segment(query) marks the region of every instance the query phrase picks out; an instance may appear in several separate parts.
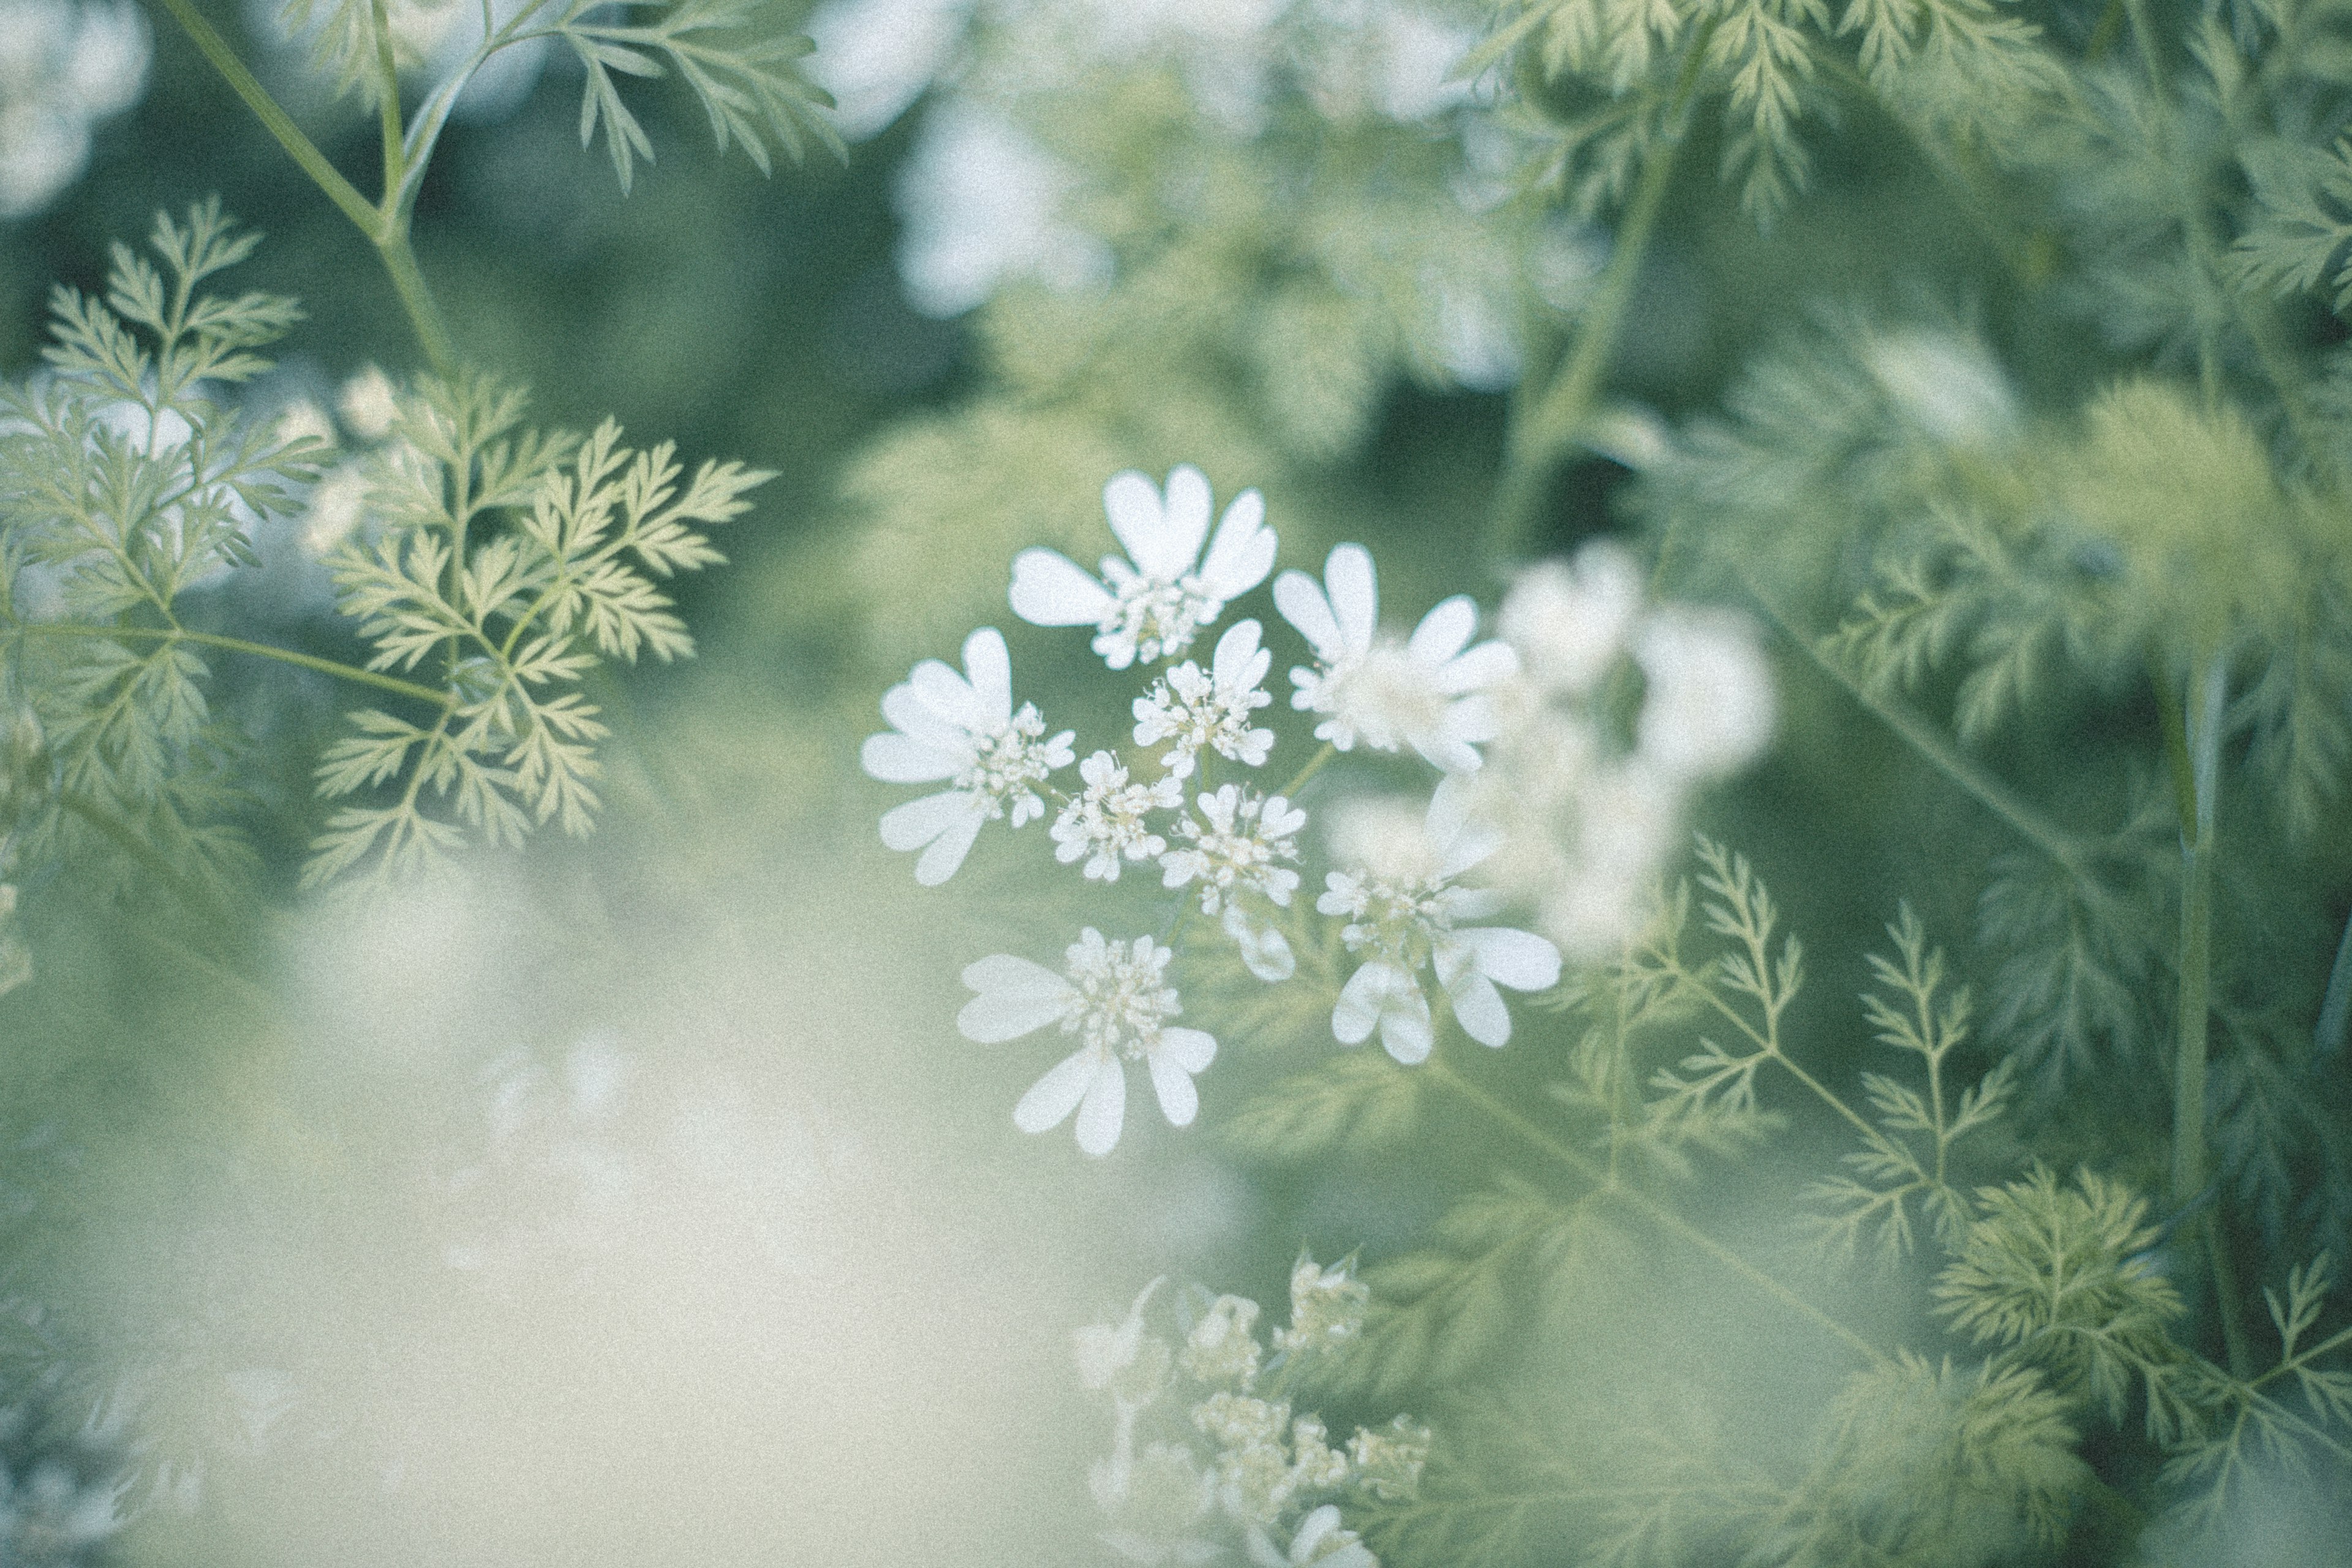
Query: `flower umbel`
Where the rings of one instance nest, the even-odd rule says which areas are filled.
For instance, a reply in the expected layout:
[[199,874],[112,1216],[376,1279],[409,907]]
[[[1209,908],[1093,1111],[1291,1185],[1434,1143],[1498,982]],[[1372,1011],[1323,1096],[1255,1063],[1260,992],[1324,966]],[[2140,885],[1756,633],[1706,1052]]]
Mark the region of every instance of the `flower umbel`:
[[1173,951],[1145,937],[1108,942],[1091,926],[1066,952],[1066,978],[1018,956],[1001,954],[979,960],[963,971],[963,983],[976,993],[959,1013],[958,1028],[968,1037],[985,1044],[1011,1040],[1054,1023],[1082,1040],[1080,1047],[1041,1078],[1015,1106],[1014,1121],[1025,1132],[1045,1131],[1077,1112],[1076,1139],[1084,1152],[1100,1156],[1115,1146],[1123,1125],[1126,1089],[1124,1061],[1145,1061],[1163,1113],[1172,1126],[1188,1126],[1198,1110],[1197,1093],[1192,1079],[1213,1061],[1217,1043],[1207,1032],[1167,1024],[1181,1012],[1176,991],[1163,981]]
[[1097,751],[1079,764],[1087,788],[1065,805],[1050,830],[1058,859],[1066,864],[1087,855],[1084,876],[1108,882],[1118,879],[1122,860],[1150,860],[1167,850],[1167,839],[1150,829],[1145,818],[1151,810],[1171,810],[1181,805],[1181,785],[1174,776],[1148,783],[1129,783],[1128,770],[1108,751]]
[[881,837],[893,850],[922,850],[915,876],[924,886],[941,884],[961,866],[984,822],[1009,816],[1014,828],[1044,814],[1044,804],[1034,787],[1074,760],[1072,731],[1045,737],[1044,721],[1033,703],[1013,710],[1008,652],[1000,632],[985,626],[970,635],[963,647],[965,675],[935,659],[915,665],[908,680],[886,691],[881,710],[895,730],[868,737],[861,749],[861,763],[868,774],[889,783],[949,782],[950,789],[896,806],[880,819]]
[[1254,892],[1286,909],[1301,878],[1282,862],[1297,860],[1297,835],[1307,823],[1307,814],[1280,795],[1265,797],[1230,783],[1195,800],[1202,821],[1188,816],[1179,821],[1173,831],[1185,844],[1160,856],[1164,886],[1172,889],[1198,882],[1201,911],[1216,915],[1238,892]]
[[1058,552],[1040,547],[1024,551],[1013,559],[1010,599],[1013,612],[1033,624],[1050,626],[1096,625],[1093,647],[1114,670],[1184,653],[1201,629],[1215,621],[1228,602],[1256,586],[1272,568],[1277,539],[1264,522],[1265,506],[1257,490],[1246,490],[1228,506],[1212,541],[1208,537],[1213,495],[1202,471],[1187,464],[1171,471],[1163,495],[1142,473],[1129,471],[1115,476],[1104,489],[1105,510],[1114,533],[1131,559],[1105,556],[1099,581]]
[[1260,626],[1255,619],[1239,622],[1220,637],[1209,673],[1191,660],[1171,670],[1148,695],[1134,700],[1135,742],[1149,746],[1168,739],[1175,742],[1160,759],[1173,777],[1191,777],[1198,752],[1204,748],[1253,767],[1263,765],[1276,737],[1272,730],[1250,728],[1254,710],[1272,704],[1272,696],[1259,686],[1270,666],[1271,653],[1259,646]]
[[1459,595],[1434,606],[1405,641],[1379,635],[1377,585],[1372,559],[1360,544],[1342,543],[1328,556],[1323,585],[1298,571],[1285,572],[1274,584],[1277,609],[1307,640],[1319,661],[1316,668],[1293,668],[1293,708],[1327,715],[1314,734],[1345,752],[1360,741],[1373,750],[1396,751],[1408,744],[1433,764],[1454,773],[1475,771],[1482,763],[1475,743],[1494,738],[1496,721],[1483,690],[1514,673],[1518,662],[1509,646],[1492,640],[1471,647],[1478,613],[1472,599]]

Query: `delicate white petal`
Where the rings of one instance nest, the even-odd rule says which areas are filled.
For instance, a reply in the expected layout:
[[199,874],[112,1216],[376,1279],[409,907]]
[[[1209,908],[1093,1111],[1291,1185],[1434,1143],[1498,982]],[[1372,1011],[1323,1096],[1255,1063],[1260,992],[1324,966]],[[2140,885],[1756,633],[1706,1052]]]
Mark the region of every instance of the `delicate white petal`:
[[1124,1070],[1116,1058],[1107,1056],[1087,1090],[1076,1119],[1076,1138],[1081,1151],[1095,1157],[1106,1154],[1116,1145],[1123,1125],[1126,1082]]
[[1170,1027],[1162,1030],[1160,1054],[1173,1061],[1186,1072],[1196,1074],[1206,1069],[1213,1062],[1218,1046],[1213,1037],[1205,1031],[1185,1027]]
[[988,722],[984,706],[964,677],[938,659],[925,659],[913,668],[907,684],[915,700],[939,719],[970,731],[986,732],[996,727]]
[[965,795],[961,797],[972,803],[969,815],[950,821],[918,858],[914,875],[918,883],[923,886],[939,886],[950,878],[965,859],[986,818],[983,804],[977,795]]
[[1343,543],[1334,548],[1328,559],[1325,574],[1331,611],[1337,619],[1345,650],[1359,655],[1370,649],[1377,624],[1377,588],[1374,566],[1370,552],[1359,544]]
[[878,823],[882,840],[889,848],[903,852],[919,849],[967,819],[976,824],[985,816],[984,802],[969,791],[950,790],[908,801],[885,813]]
[[1448,880],[1457,877],[1489,858],[1504,843],[1504,836],[1500,831],[1475,824],[1465,824],[1447,845],[1438,868],[1439,878]]
[[1296,1564],[1317,1563],[1321,1554],[1318,1551],[1326,1538],[1339,1531],[1341,1521],[1340,1512],[1336,1505],[1325,1504],[1308,1513],[1299,1523],[1289,1553],[1290,1563]]
[[1104,507],[1112,531],[1138,570],[1147,576],[1154,574],[1149,562],[1159,551],[1159,537],[1165,529],[1165,510],[1160,490],[1146,475],[1130,469],[1115,475],[1104,487]]
[[1155,1093],[1169,1125],[1176,1127],[1188,1126],[1195,1117],[1198,1108],[1198,1093],[1189,1072],[1161,1051],[1150,1058],[1150,1069]]
[[1420,623],[1408,641],[1408,652],[1414,661],[1434,669],[1455,658],[1467,645],[1475,630],[1477,613],[1475,602],[1467,595],[1452,596],[1432,608]]
[[1454,657],[1435,671],[1433,682],[1437,689],[1450,696],[1483,689],[1507,679],[1517,673],[1520,665],[1515,650],[1500,640],[1488,640]]
[[1405,977],[1407,991],[1392,994],[1380,1017],[1380,1033],[1382,1046],[1393,1059],[1403,1065],[1414,1065],[1428,1058],[1433,1045],[1431,1013],[1427,999],[1409,975]]
[[[1343,1044],[1355,1045],[1366,1039],[1376,1026],[1381,1030],[1383,1043],[1400,1061],[1417,1061],[1427,1055],[1429,1008],[1412,974],[1384,960],[1375,960],[1361,965],[1343,987],[1333,1014],[1334,1037]],[[1410,1020],[1416,1013],[1420,1021],[1420,1037],[1423,1041],[1419,1057],[1399,1055],[1391,1035],[1391,1022],[1401,1017]]]
[[886,719],[909,739],[936,750],[963,757],[972,750],[970,729],[940,712],[919,696],[911,682],[893,686],[885,692],[880,708]]
[[1261,626],[1254,619],[1245,619],[1234,625],[1221,637],[1215,647],[1213,662],[1213,677],[1220,687],[1239,688],[1255,685],[1270,664],[1270,655],[1259,646]]
[[928,783],[951,777],[964,765],[964,757],[895,731],[868,736],[861,745],[860,759],[864,772],[881,781],[897,784]]
[[1465,774],[1477,772],[1483,767],[1483,758],[1471,744],[1441,733],[1433,735],[1416,735],[1412,738],[1414,749],[1426,762],[1450,774]]
[[1171,472],[1167,482],[1161,521],[1144,552],[1134,553],[1135,563],[1148,574],[1170,582],[1193,570],[1208,534],[1213,507],[1212,488],[1200,469],[1191,465],[1181,465]]
[[1013,955],[996,955],[979,960],[963,970],[962,984],[979,993],[960,1010],[957,1022],[961,1033],[978,1043],[992,1044],[1019,1037],[1062,1017],[1073,991],[1065,978],[1030,961]]
[[[1296,957],[1284,934],[1278,930],[1270,928],[1262,932],[1244,930],[1236,938],[1238,951],[1244,965],[1255,978],[1267,984],[1278,984],[1290,978],[1296,972]],[[1287,889],[1276,902],[1287,904]]]
[[1506,927],[1459,929],[1453,935],[1475,951],[1477,968],[1496,982],[1519,991],[1529,992],[1545,990],[1558,983],[1561,967],[1561,953],[1552,942],[1534,933]]
[[1257,586],[1271,571],[1278,545],[1275,531],[1264,526],[1265,502],[1258,490],[1245,490],[1228,505],[1199,574],[1207,589],[1221,599],[1230,601]]
[[1469,743],[1477,743],[1494,740],[1501,731],[1494,705],[1485,691],[1462,696],[1449,705],[1441,719],[1439,731],[1450,740]]
[[967,638],[961,650],[971,686],[984,722],[974,727],[990,733],[1010,722],[1013,711],[1009,656],[1003,636],[995,627],[984,626],[974,630]]
[[1024,620],[1037,626],[1056,626],[1098,624],[1115,605],[1114,596],[1093,576],[1060,552],[1038,546],[1022,551],[1013,560],[1009,598],[1012,609]]
[[[1304,573],[1294,569],[1283,573],[1275,582],[1274,595],[1278,612],[1306,638],[1319,658],[1328,663],[1336,662],[1345,652],[1340,628],[1321,586]],[[1294,681],[1300,672],[1293,670]]]
[[1501,1047],[1508,1041],[1512,1026],[1508,1010],[1492,982],[1474,967],[1465,968],[1447,989],[1455,1017],[1470,1038],[1488,1047]]
[[1066,1058],[1043,1075],[1019,1100],[1013,1114],[1016,1126],[1024,1132],[1039,1133],[1058,1125],[1076,1108],[1103,1068],[1117,1073],[1116,1060],[1097,1047],[1087,1047]]

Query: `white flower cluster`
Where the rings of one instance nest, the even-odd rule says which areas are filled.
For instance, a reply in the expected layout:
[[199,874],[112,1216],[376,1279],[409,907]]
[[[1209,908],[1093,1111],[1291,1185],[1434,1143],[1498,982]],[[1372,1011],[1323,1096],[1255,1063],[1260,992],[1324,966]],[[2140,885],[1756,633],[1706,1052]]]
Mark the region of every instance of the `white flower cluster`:
[[1485,881],[1492,888],[1537,906],[1541,929],[1576,959],[1605,958],[1640,933],[1656,881],[1678,842],[1685,807],[1696,791],[1741,770],[1761,754],[1774,731],[1775,703],[1769,667],[1752,625],[1733,612],[1679,605],[1648,605],[1641,567],[1623,548],[1605,542],[1586,546],[1570,563],[1547,563],[1525,572],[1504,602],[1498,629],[1519,656],[1519,674],[1495,687],[1496,736],[1487,768],[1465,784],[1467,810],[1499,835]]
[[1081,1328],[1076,1340],[1084,1386],[1109,1395],[1114,1415],[1112,1452],[1092,1468],[1091,1490],[1108,1524],[1101,1539],[1125,1559],[1145,1563],[1219,1562],[1236,1544],[1245,1561],[1270,1568],[1317,1563],[1328,1568],[1378,1568],[1375,1556],[1344,1523],[1339,1500],[1349,1497],[1400,1500],[1412,1497],[1428,1454],[1430,1432],[1402,1415],[1382,1428],[1360,1428],[1342,1446],[1318,1415],[1295,1410],[1291,1391],[1313,1357],[1351,1341],[1360,1331],[1368,1294],[1347,1263],[1325,1267],[1304,1256],[1293,1268],[1290,1325],[1273,1333],[1271,1356],[1255,1331],[1262,1310],[1255,1300],[1192,1288],[1157,1313],[1170,1331],[1151,1333],[1146,1324],[1162,1281],[1145,1287],[1120,1324]]
[[144,90],[152,47],[142,12],[130,4],[79,5],[68,0],[0,0],[0,221],[37,214],[79,174],[89,160],[93,123],[123,112],[137,102]]
[[[881,700],[891,729],[863,742],[864,770],[885,782],[946,785],[887,811],[879,826],[886,845],[918,854],[916,880],[935,886],[957,871],[990,821],[1018,827],[1049,815],[1055,858],[1108,885],[1139,864],[1157,865],[1162,889],[1181,895],[1161,935],[1109,939],[1089,925],[1057,973],[1020,955],[996,954],[967,966],[960,1031],[975,1041],[1003,1042],[1056,1025],[1083,1043],[1019,1100],[1015,1124],[1037,1132],[1073,1118],[1082,1151],[1108,1153],[1124,1129],[1127,1063],[1143,1063],[1169,1122],[1189,1125],[1199,1106],[1192,1078],[1214,1059],[1213,1036],[1171,1023],[1181,1012],[1173,972],[1198,916],[1213,918],[1244,970],[1268,985],[1297,976],[1296,938],[1311,935],[1299,899],[1305,811],[1297,790],[1338,752],[1410,750],[1445,773],[1433,798],[1401,827],[1343,843],[1312,912],[1341,921],[1339,945],[1360,961],[1330,1005],[1333,1037],[1349,1046],[1377,1034],[1400,1063],[1426,1059],[1437,1035],[1425,971],[1470,1038],[1496,1047],[1509,1039],[1513,1021],[1496,986],[1536,992],[1557,983],[1560,953],[1542,936],[1479,922],[1503,907],[1495,892],[1455,885],[1502,840],[1463,810],[1485,743],[1499,733],[1494,690],[1518,677],[1519,657],[1502,640],[1475,641],[1479,612],[1466,596],[1445,599],[1406,637],[1381,630],[1374,563],[1360,544],[1333,550],[1321,584],[1293,570],[1276,580],[1275,604],[1315,659],[1290,670],[1295,709],[1314,714],[1325,751],[1279,790],[1213,776],[1221,768],[1263,769],[1278,743],[1265,683],[1275,663],[1260,620],[1241,618],[1219,635],[1206,666],[1187,657],[1233,604],[1273,573],[1277,543],[1260,495],[1245,490],[1216,516],[1207,477],[1182,465],[1160,487],[1129,471],[1105,485],[1105,515],[1121,549],[1091,574],[1055,550],[1024,549],[1012,561],[1010,607],[1033,626],[1091,628],[1091,647],[1111,671],[1162,666],[1130,706],[1132,752],[1096,748],[1079,761],[1073,731],[1052,732],[1034,704],[1015,704],[1006,639],[992,626],[966,638],[961,672],[927,658]],[[1076,763],[1078,785],[1066,794],[1054,776]]]

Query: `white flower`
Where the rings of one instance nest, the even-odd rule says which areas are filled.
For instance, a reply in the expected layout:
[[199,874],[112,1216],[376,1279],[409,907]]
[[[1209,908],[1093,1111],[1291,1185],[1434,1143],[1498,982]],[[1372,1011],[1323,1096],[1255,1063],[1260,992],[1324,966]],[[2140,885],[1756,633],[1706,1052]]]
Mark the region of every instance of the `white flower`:
[[1393,751],[1407,743],[1432,763],[1449,772],[1474,772],[1482,762],[1474,743],[1494,738],[1495,718],[1482,690],[1516,672],[1517,657],[1499,640],[1469,647],[1477,622],[1475,603],[1465,595],[1449,598],[1432,609],[1406,641],[1377,635],[1377,586],[1371,557],[1360,544],[1335,547],[1327,563],[1323,586],[1297,570],[1282,573],[1274,588],[1277,609],[1307,640],[1319,661],[1317,669],[1293,668],[1294,708],[1329,715],[1314,732],[1344,752],[1361,740],[1374,750]]
[[1031,1133],[1053,1129],[1076,1110],[1076,1141],[1087,1154],[1105,1155],[1116,1143],[1123,1124],[1126,1086],[1123,1060],[1146,1061],[1160,1105],[1171,1126],[1186,1126],[1197,1112],[1197,1092],[1191,1078],[1209,1067],[1217,1044],[1207,1032],[1166,1024],[1181,1011],[1176,992],[1162,980],[1173,951],[1144,937],[1108,942],[1091,926],[1066,952],[1066,979],[1026,959],[1003,954],[984,958],[964,969],[962,982],[977,994],[958,1014],[960,1032],[981,1044],[1010,1040],[1055,1023],[1082,1040],[1081,1047],[1045,1074],[1015,1106],[1015,1125]]
[[1101,239],[1065,219],[1062,209],[1080,179],[1073,166],[1054,156],[1006,117],[961,95],[950,96],[924,116],[919,137],[899,167],[893,201],[904,222],[898,248],[898,266],[908,301],[919,313],[939,318],[956,317],[982,304],[1005,282],[1032,278],[1065,293],[1108,281],[1114,270],[1113,254]]
[[1253,489],[1234,499],[1209,540],[1213,498],[1209,482],[1198,468],[1184,464],[1171,472],[1163,496],[1143,474],[1129,470],[1115,476],[1105,487],[1104,505],[1112,531],[1131,559],[1103,557],[1099,582],[1057,551],[1042,548],[1026,549],[1014,558],[1009,600],[1015,613],[1032,624],[1052,626],[1096,625],[1093,647],[1113,670],[1183,653],[1200,630],[1218,618],[1227,603],[1256,586],[1272,568],[1277,539],[1264,523],[1264,499]]
[[860,757],[866,773],[888,783],[950,782],[950,789],[896,806],[880,819],[881,837],[889,847],[901,851],[924,850],[915,868],[918,882],[929,887],[945,881],[961,866],[983,823],[1007,816],[1015,828],[1044,814],[1044,804],[1033,786],[1074,761],[1072,731],[1045,738],[1044,722],[1034,704],[1012,707],[1009,658],[1002,635],[992,626],[975,630],[963,644],[964,676],[937,660],[924,660],[912,668],[908,681],[891,688],[882,699],[881,710],[896,730],[866,738]]
[[1589,694],[1625,649],[1643,606],[1644,585],[1641,568],[1630,552],[1612,542],[1601,541],[1584,546],[1571,563],[1543,562],[1523,572],[1503,602],[1496,629],[1515,647],[1528,676],[1543,691],[1578,699]]
[[1119,1326],[1088,1325],[1075,1331],[1075,1349],[1081,1384],[1087,1389],[1098,1391],[1109,1388],[1116,1377],[1135,1363],[1142,1342],[1144,1309],[1165,1279],[1165,1276],[1155,1278],[1139,1291]]
[[1160,759],[1173,778],[1188,778],[1194,771],[1197,753],[1204,747],[1252,767],[1264,765],[1276,737],[1272,730],[1250,728],[1252,713],[1274,700],[1260,686],[1270,666],[1271,653],[1259,646],[1260,625],[1249,618],[1226,630],[1216,646],[1210,673],[1191,660],[1171,670],[1148,695],[1133,700],[1135,743],[1149,746],[1171,738],[1174,742]]
[[1634,637],[1633,650],[1647,683],[1634,740],[1639,759],[1666,780],[1689,784],[1726,776],[1750,763],[1769,743],[1775,723],[1774,692],[1768,661],[1748,622],[1733,612],[1669,605],[1647,616]]
[[1326,1267],[1318,1265],[1304,1252],[1295,1263],[1290,1283],[1291,1321],[1287,1328],[1275,1331],[1274,1340],[1276,1350],[1299,1354],[1348,1342],[1360,1332],[1368,1309],[1369,1287],[1354,1278],[1349,1260]]
[[1296,837],[1307,821],[1307,814],[1279,795],[1265,798],[1230,783],[1213,793],[1198,795],[1196,804],[1205,824],[1188,816],[1178,823],[1174,832],[1188,843],[1161,856],[1164,887],[1172,889],[1199,882],[1202,912],[1215,914],[1239,891],[1253,891],[1286,909],[1300,879],[1298,873],[1277,862],[1298,858]]
[[1341,1528],[1339,1508],[1327,1503],[1308,1512],[1300,1521],[1286,1555],[1278,1553],[1262,1530],[1253,1529],[1247,1538],[1247,1552],[1252,1563],[1261,1568],[1304,1568],[1310,1564],[1322,1568],[1379,1568],[1379,1561],[1355,1532]]
[[1067,863],[1087,855],[1084,874],[1090,879],[1117,881],[1122,859],[1145,860],[1159,858],[1167,848],[1167,839],[1150,830],[1145,820],[1149,811],[1175,809],[1181,805],[1181,785],[1174,776],[1148,783],[1129,783],[1128,771],[1110,752],[1097,750],[1079,764],[1087,788],[1065,805],[1050,830],[1059,861]]
[[349,429],[363,441],[379,441],[388,436],[399,417],[396,390],[388,376],[379,368],[370,363],[345,382],[337,395],[337,411]]
[[1496,985],[1537,992],[1558,982],[1560,952],[1550,942],[1524,931],[1497,927],[1458,927],[1456,921],[1495,912],[1498,900],[1494,893],[1453,886],[1453,881],[1492,853],[1500,840],[1492,831],[1472,824],[1463,808],[1462,793],[1451,778],[1442,783],[1428,806],[1419,854],[1398,854],[1384,869],[1329,873],[1317,909],[1326,915],[1349,919],[1341,936],[1349,951],[1368,956],[1342,989],[1331,1018],[1334,1035],[1342,1044],[1360,1044],[1378,1029],[1383,1047],[1401,1064],[1425,1060],[1433,1047],[1431,1010],[1417,976],[1423,963],[1430,963],[1465,1033],[1482,1044],[1498,1047],[1509,1039],[1512,1020]]

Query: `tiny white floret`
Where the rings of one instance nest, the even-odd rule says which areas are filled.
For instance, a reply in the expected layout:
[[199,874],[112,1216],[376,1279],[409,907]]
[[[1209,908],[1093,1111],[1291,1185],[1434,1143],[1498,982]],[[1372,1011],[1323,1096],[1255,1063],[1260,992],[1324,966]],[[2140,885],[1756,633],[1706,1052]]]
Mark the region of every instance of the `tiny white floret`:
[[1280,574],[1273,589],[1278,611],[1307,640],[1318,659],[1317,668],[1293,668],[1293,708],[1327,715],[1314,733],[1343,752],[1361,742],[1373,750],[1396,751],[1408,744],[1430,763],[1450,773],[1472,772],[1482,764],[1475,745],[1496,735],[1495,715],[1484,691],[1516,672],[1518,659],[1507,645],[1495,639],[1471,646],[1478,617],[1475,603],[1465,595],[1444,600],[1424,616],[1408,639],[1379,633],[1377,584],[1371,557],[1360,544],[1344,543],[1331,551],[1322,584],[1295,569]]
[[1234,625],[1219,638],[1208,673],[1190,659],[1171,670],[1148,694],[1133,700],[1134,741],[1140,746],[1173,742],[1160,760],[1173,778],[1189,778],[1194,771],[1199,752],[1205,749],[1253,767],[1264,765],[1276,737],[1272,730],[1252,727],[1252,714],[1274,700],[1260,684],[1270,668],[1271,653],[1259,646],[1260,623],[1249,618]]
[[880,819],[881,837],[895,851],[922,851],[916,867],[916,880],[928,887],[944,882],[961,866],[984,823],[1008,816],[1015,828],[1044,814],[1045,805],[1034,786],[1075,760],[1070,731],[1045,737],[1044,721],[1033,703],[1013,708],[1009,658],[1002,634],[992,626],[975,630],[963,644],[964,674],[929,658],[915,666],[908,679],[886,692],[880,708],[895,730],[867,737],[861,749],[861,764],[870,776],[890,783],[950,782],[950,789],[896,806]]
[[1171,471],[1163,492],[1143,474],[1130,470],[1116,475],[1105,487],[1104,505],[1112,531],[1129,557],[1104,556],[1098,579],[1056,551],[1035,546],[1014,558],[1009,598],[1013,612],[1031,624],[1051,626],[1095,625],[1092,647],[1113,670],[1184,653],[1201,629],[1215,622],[1227,603],[1255,587],[1273,568],[1276,537],[1264,523],[1265,502],[1257,490],[1245,490],[1228,506],[1212,539],[1208,536],[1213,493],[1199,468],[1185,464]]

